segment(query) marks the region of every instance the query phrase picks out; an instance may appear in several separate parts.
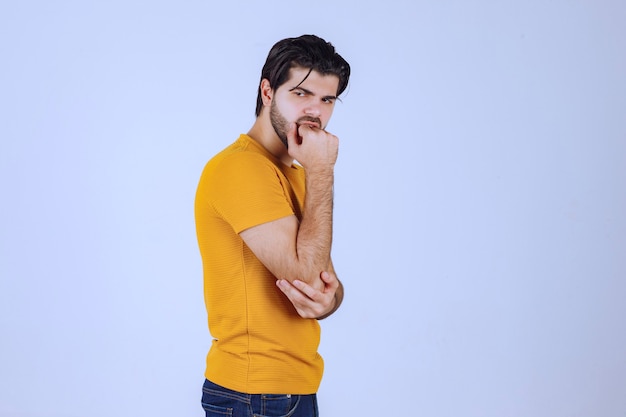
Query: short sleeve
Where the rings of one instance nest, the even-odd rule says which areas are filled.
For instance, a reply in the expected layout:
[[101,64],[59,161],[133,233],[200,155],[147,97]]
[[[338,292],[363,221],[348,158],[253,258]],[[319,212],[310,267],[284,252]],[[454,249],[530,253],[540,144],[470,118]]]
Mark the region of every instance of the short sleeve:
[[254,152],[243,152],[233,153],[222,159],[214,171],[209,183],[210,189],[211,201],[217,214],[232,226],[233,230],[238,233],[251,227],[294,214],[294,209],[289,196],[287,180],[273,162],[262,155]]

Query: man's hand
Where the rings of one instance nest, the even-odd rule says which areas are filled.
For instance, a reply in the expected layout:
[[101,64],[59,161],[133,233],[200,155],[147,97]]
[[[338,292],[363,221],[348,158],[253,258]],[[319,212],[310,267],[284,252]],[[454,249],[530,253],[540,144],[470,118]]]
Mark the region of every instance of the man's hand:
[[324,289],[321,291],[315,289],[311,286],[299,280],[294,280],[293,283],[283,279],[277,280],[277,285],[288,298],[291,302],[300,316],[304,318],[317,319],[321,319],[327,317],[339,307],[343,297],[343,291],[340,283],[335,274],[331,274],[324,271],[319,275],[324,284]]
[[300,163],[306,170],[313,169],[328,169],[332,170],[336,161],[338,153],[338,143],[339,141],[337,137],[314,125],[304,124],[298,125],[293,122],[287,134],[289,155]]

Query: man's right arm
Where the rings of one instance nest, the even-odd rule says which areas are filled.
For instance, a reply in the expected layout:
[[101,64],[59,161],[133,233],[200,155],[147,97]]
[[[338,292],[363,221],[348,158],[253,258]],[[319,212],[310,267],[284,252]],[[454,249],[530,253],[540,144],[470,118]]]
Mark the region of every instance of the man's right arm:
[[332,220],[333,198],[334,165],[337,156],[338,140],[335,136],[324,131],[306,126],[300,126],[299,131],[303,141],[298,142],[295,127],[288,134],[290,155],[302,165],[306,174],[306,195],[301,222],[293,215],[252,227],[241,232],[240,236],[255,255],[277,278],[292,281],[297,279],[305,282],[319,290],[325,288],[319,274],[329,268],[332,239]]

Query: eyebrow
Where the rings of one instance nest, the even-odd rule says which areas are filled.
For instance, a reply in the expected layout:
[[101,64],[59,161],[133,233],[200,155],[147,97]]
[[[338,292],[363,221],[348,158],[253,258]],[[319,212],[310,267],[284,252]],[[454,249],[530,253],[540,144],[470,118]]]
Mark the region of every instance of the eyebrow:
[[[292,88],[288,91],[300,90],[304,93],[308,95],[313,95],[315,94],[311,91],[307,89],[300,86],[297,86]],[[322,99],[327,100],[336,100],[339,98],[336,96],[332,95],[329,95],[322,97]]]

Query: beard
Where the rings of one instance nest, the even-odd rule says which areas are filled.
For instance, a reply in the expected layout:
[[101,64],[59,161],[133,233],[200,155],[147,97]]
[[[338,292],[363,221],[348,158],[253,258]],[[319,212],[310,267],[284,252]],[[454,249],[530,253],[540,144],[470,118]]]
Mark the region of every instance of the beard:
[[[273,128],[275,132],[281,141],[285,146],[288,150],[288,145],[287,134],[290,128],[290,124],[277,108],[276,100],[275,99],[271,102],[270,109],[270,121]],[[311,122],[316,123],[319,129],[323,129],[326,127],[322,125],[321,121],[319,118],[308,116],[303,116],[296,121],[296,124],[299,125],[303,122]]]
[[289,124],[287,120],[283,116],[278,109],[276,105],[276,100],[272,100],[270,107],[270,121],[277,135],[281,141],[285,146],[288,149],[287,133],[289,128]]

